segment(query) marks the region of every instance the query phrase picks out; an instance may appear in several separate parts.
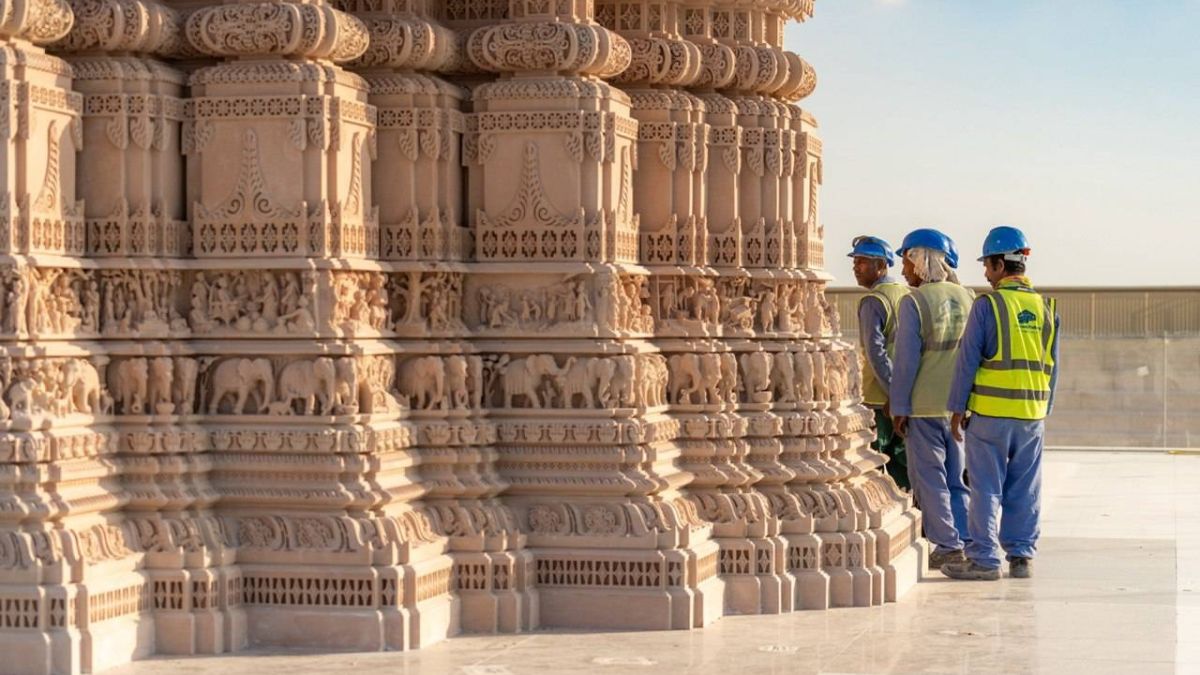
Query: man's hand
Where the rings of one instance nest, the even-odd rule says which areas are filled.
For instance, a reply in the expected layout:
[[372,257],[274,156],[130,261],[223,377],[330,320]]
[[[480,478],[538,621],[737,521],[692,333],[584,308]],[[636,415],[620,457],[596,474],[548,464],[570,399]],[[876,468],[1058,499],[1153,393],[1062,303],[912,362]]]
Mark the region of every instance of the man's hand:
[[902,438],[906,438],[909,417],[902,415],[892,417],[894,432]]
[[951,429],[953,437],[960,442],[964,441],[964,437],[963,430],[966,425],[966,418],[964,413],[953,413],[951,420]]

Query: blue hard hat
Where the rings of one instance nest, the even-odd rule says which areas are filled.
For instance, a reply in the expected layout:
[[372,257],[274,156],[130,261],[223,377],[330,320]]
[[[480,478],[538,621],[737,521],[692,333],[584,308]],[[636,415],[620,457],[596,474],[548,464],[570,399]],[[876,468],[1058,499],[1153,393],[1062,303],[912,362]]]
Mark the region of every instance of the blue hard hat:
[[852,242],[852,250],[847,257],[862,257],[883,259],[889,267],[893,266],[895,261],[894,253],[888,242],[880,238],[872,236],[858,236]]
[[992,229],[987,236],[983,244],[982,255],[978,260],[983,261],[990,256],[1020,253],[1023,259],[1029,252],[1029,244],[1023,232],[1015,227],[1007,226],[999,226]]
[[957,248],[952,239],[938,230],[930,228],[921,228],[911,232],[904,238],[901,248],[897,251],[900,255],[904,255],[906,251],[912,248],[927,248],[944,253],[946,262],[951,268],[957,268],[959,260]]

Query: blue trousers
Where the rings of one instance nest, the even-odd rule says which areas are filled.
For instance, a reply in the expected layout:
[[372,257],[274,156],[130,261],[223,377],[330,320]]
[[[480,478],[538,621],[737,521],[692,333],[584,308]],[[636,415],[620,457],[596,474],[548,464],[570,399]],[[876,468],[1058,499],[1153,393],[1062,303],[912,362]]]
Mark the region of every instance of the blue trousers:
[[968,511],[968,490],[963,481],[964,459],[963,446],[952,437],[948,418],[909,418],[906,446],[909,479],[922,513],[926,539],[934,544],[937,553],[963,549],[967,531]]
[[1001,564],[1000,549],[1006,551],[1008,561],[1016,557],[1033,558],[1040,531],[1041,464],[1044,438],[1044,422],[972,415],[966,431],[966,455],[971,497],[969,528],[971,540],[964,551],[968,557],[983,567],[999,568]]

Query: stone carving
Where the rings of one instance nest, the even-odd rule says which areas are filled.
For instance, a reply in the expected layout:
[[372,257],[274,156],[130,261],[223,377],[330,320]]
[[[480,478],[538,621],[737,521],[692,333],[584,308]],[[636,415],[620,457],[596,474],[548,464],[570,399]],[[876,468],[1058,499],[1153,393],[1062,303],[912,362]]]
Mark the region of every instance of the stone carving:
[[[160,639],[211,654],[249,643],[327,645],[348,628],[386,650],[423,646],[430,636],[574,623],[590,597],[621,592],[613,623],[688,629],[721,613],[869,604],[902,591],[918,567],[920,521],[866,448],[871,414],[859,404],[861,365],[838,336],[840,319],[825,294],[821,216],[822,148],[812,114],[788,103],[816,85],[812,67],[783,48],[784,22],[807,18],[814,4],[598,0],[343,0],[180,4],[146,0],[11,0],[0,13],[0,38],[8,58],[0,112],[7,181],[0,201],[0,463],[14,468],[0,495],[0,545],[0,643],[43,670],[69,671],[156,649],[140,626],[156,620]],[[272,631],[299,611],[309,618],[288,632]]]
[[757,403],[764,403],[772,400],[770,376],[774,360],[768,352],[754,352],[740,355],[739,361],[741,368],[741,377],[742,389],[748,402]]
[[149,270],[100,270],[100,324],[102,334],[108,336],[125,335],[136,333],[142,336],[163,335],[188,328],[186,322],[176,309],[174,300],[182,280],[180,273],[171,271]]
[[190,283],[190,308],[188,312],[188,323],[193,331],[199,334],[223,331],[235,331],[243,333],[310,333],[316,329],[316,320],[309,305],[315,286],[313,275],[293,272],[270,272],[258,270],[238,271],[197,272]]
[[390,330],[390,307],[385,274],[371,272],[336,272],[333,278],[335,299],[334,323],[345,330],[354,331],[368,329],[379,331]]
[[195,49],[214,56],[270,55],[324,58],[337,62],[350,61],[362,55],[368,46],[368,34],[365,26],[355,18],[323,5],[263,2],[205,7],[192,13],[187,20],[186,31],[188,40]]
[[[274,368],[270,360],[263,358],[230,358],[221,361],[207,373],[211,388],[207,411],[211,415],[217,414],[230,396],[234,397],[234,404],[224,412],[234,414],[242,414],[248,412],[262,414],[266,413],[271,403],[275,401],[275,379]],[[207,371],[213,360],[209,359],[202,362],[202,367]]]
[[441,332],[462,330],[464,326],[462,320],[463,279],[462,274],[446,272],[411,272],[389,276],[387,290],[391,303],[394,327],[397,332],[406,333],[414,330]]
[[112,412],[112,399],[102,386],[96,364],[107,365],[104,357],[94,357],[94,362],[79,357],[65,358],[15,359],[5,356],[0,358],[0,386],[5,404],[0,410],[4,417],[25,425],[36,416],[64,416],[73,414],[104,415]]
[[116,362],[111,366],[110,387],[114,395],[117,413],[139,415],[147,413],[149,374],[148,364],[146,358],[136,358]]
[[569,358],[561,368],[557,365],[553,356],[548,354],[542,354],[510,359],[505,354],[497,365],[503,396],[503,407],[513,408],[518,397],[522,397],[525,407],[538,408],[552,408],[562,394],[560,387],[564,377],[575,362],[575,358]]
[[418,410],[447,409],[450,405],[446,387],[447,373],[446,362],[440,356],[426,356],[407,360],[399,366],[397,378],[397,388],[401,395],[407,398],[411,407]]
[[[337,388],[336,375],[333,359],[324,357],[319,358],[295,360],[285,365],[280,371],[276,390],[278,398],[269,407],[272,414],[290,414],[298,412],[305,415],[317,414],[328,415],[332,412],[335,401],[335,392]],[[295,403],[301,403],[302,409],[298,411]]]
[[772,358],[773,364],[771,375],[772,392],[774,400],[780,402],[793,402],[797,400],[797,390],[794,358],[792,354],[785,351],[774,353]]
[[666,278],[658,277],[656,281],[658,296],[657,316],[662,321],[701,324],[715,326],[722,312],[722,302],[712,279],[700,277],[674,277]]
[[593,306],[589,289],[582,278],[570,278],[561,282],[545,286],[526,289],[515,289],[502,285],[485,285],[478,288],[479,326],[494,329],[510,329],[533,330],[574,324],[589,329],[593,320]]
[[99,332],[100,299],[98,283],[93,271],[68,268],[14,268],[6,268],[0,276],[0,325],[6,333],[29,333],[35,335],[46,335]]

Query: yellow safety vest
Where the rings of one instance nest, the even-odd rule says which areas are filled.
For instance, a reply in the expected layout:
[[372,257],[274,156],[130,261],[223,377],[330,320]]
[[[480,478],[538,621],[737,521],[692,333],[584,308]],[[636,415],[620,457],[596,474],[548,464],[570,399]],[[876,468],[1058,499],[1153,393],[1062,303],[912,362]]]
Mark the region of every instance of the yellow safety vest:
[[1055,365],[1051,349],[1055,336],[1056,301],[1051,298],[1044,298],[1031,288],[1012,284],[1003,284],[995,291],[985,296],[991,304],[997,327],[998,346],[997,353],[983,362],[977,371],[968,404],[969,410],[982,415],[1027,420],[1041,420],[1048,414],[1051,378]]
[[921,361],[911,394],[912,417],[948,417],[947,404],[957,358],[960,340],[964,332],[974,295],[973,291],[951,282],[935,282],[921,285],[913,293],[920,320],[920,331],[922,339]]
[[[909,294],[910,290],[908,287],[896,282],[877,283],[859,302],[859,311],[867,298],[874,297],[879,299],[885,310],[885,321],[883,331],[886,349],[889,359],[894,359],[895,332],[897,309],[901,299]],[[862,370],[863,376],[863,401],[866,405],[882,406],[888,401],[888,393],[876,377],[866,357],[867,344],[860,344],[860,353],[864,363]],[[860,343],[862,334],[860,330]]]

